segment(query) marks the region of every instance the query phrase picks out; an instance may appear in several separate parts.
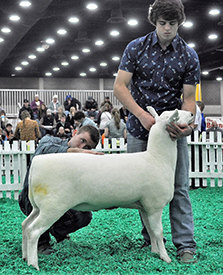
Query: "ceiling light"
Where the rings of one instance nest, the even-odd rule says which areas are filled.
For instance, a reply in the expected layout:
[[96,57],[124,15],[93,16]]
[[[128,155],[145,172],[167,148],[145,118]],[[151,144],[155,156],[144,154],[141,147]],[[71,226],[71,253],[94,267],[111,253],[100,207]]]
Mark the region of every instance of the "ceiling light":
[[100,40],[99,40],[95,42],[95,46],[96,45],[100,46],[104,44],[104,41]]
[[184,27],[189,28],[193,26],[193,23],[188,21],[186,21],[183,25]]
[[116,77],[117,75],[117,73],[114,73],[113,76]]
[[23,65],[26,66],[30,63],[29,62],[25,61],[24,61],[20,63]]
[[104,67],[108,65],[107,64],[106,62],[102,62],[101,61],[100,66]]
[[210,73],[207,71],[203,71],[202,74],[204,75],[208,75]]
[[216,80],[218,81],[222,81],[222,77],[217,77]]
[[90,10],[94,10],[98,8],[97,4],[93,3],[90,3],[85,7]]
[[86,76],[86,73],[82,72],[81,74],[80,72],[80,76]]
[[78,23],[79,21],[80,20],[76,17],[72,17],[67,20],[71,23]]
[[54,66],[53,71],[59,71],[61,69],[59,67],[55,67]]
[[36,57],[36,56],[32,54],[27,57],[30,59],[35,59]]
[[116,30],[114,30],[110,32],[110,35],[113,36],[118,36],[120,33]]
[[220,12],[221,11],[217,9],[213,9],[209,11],[209,14],[212,15],[218,15]]
[[22,67],[16,67],[15,70],[17,71],[21,71],[22,69]]
[[20,20],[20,17],[17,15],[13,15],[8,18],[12,21],[16,21]]
[[51,76],[53,74],[50,72],[46,72],[45,75],[47,76]]
[[36,50],[39,52],[44,52],[46,50],[42,47],[38,47]]
[[12,30],[6,27],[4,27],[0,30],[4,33],[10,33],[11,31]]
[[71,59],[76,60],[80,58],[76,55],[72,55],[74,56],[71,56]]
[[196,47],[195,46],[195,44],[193,43],[188,43],[188,46],[192,48]]
[[128,22],[128,23],[130,26],[134,26],[138,24],[138,21],[135,19],[130,19]]
[[89,71],[94,72],[96,71],[96,68],[93,67],[89,69]]
[[67,33],[68,32],[64,29],[61,29],[57,31],[58,34],[63,35]]
[[21,1],[19,5],[23,7],[29,7],[31,4],[31,2],[29,1]]
[[0,43],[4,41],[4,39],[0,37]]
[[216,34],[212,34],[208,36],[208,38],[214,40],[212,39],[217,39],[218,36]]
[[90,49],[86,48],[85,48],[81,50],[83,51],[81,52],[88,53],[90,52]]
[[46,39],[46,43],[51,44],[52,44],[56,41],[55,40],[51,38],[47,38],[49,39]]
[[65,61],[61,63],[61,65],[66,66],[70,65],[69,64],[69,63]]
[[115,61],[119,61],[121,59],[117,56],[115,56],[111,58],[113,59],[111,60]]

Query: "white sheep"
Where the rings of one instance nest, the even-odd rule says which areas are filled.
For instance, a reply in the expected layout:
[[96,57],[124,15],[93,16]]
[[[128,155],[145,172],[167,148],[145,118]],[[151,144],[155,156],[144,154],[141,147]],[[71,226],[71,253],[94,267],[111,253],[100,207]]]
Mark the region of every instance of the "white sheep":
[[[156,122],[151,129],[148,142],[147,151],[138,153],[126,154],[97,155],[87,154],[58,154],[40,155],[35,157],[32,162],[29,179],[29,197],[33,207],[33,210],[27,218],[22,222],[23,238],[23,243],[22,247],[23,255],[23,259],[39,270],[38,263],[37,246],[39,237],[43,233],[68,210],[72,208],[81,211],[92,211],[114,207],[138,209],[151,238],[151,249],[152,253],[158,253],[161,259],[169,263],[171,262],[164,245],[163,240],[162,215],[163,208],[172,200],[174,191],[174,178],[177,155],[177,142],[171,140],[165,126],[172,122],[179,124],[184,123],[190,124],[193,120],[193,116],[190,112],[184,111],[164,111],[161,116],[157,115],[153,108],[149,107],[147,108],[155,118]],[[53,172],[49,173],[49,167],[53,168]]]

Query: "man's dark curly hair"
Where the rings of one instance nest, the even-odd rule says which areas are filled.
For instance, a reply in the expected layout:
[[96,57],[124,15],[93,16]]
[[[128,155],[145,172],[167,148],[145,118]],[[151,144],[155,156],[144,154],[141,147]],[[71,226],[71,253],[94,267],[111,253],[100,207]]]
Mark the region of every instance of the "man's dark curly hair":
[[179,26],[185,21],[186,17],[184,11],[184,7],[181,1],[182,0],[155,0],[155,2],[150,6],[148,16],[149,21],[152,25],[156,26],[156,22],[159,17],[162,17],[163,19],[168,21],[173,20],[177,20]]

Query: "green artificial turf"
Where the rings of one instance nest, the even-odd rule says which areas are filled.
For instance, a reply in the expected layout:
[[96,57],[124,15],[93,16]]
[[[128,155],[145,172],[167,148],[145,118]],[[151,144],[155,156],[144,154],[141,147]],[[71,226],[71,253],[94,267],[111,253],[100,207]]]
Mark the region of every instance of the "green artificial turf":
[[0,209],[1,213],[0,218],[0,274],[21,274],[38,275],[73,274],[165,274],[223,274],[223,188],[219,187],[193,190],[190,193],[193,208],[195,224],[195,238],[197,242],[197,263],[186,265],[180,263],[176,256],[176,251],[171,239],[171,235],[169,219],[168,206],[164,208],[163,219],[164,234],[167,239],[166,248],[168,253],[172,260],[170,264],[164,262],[155,254],[151,254],[150,248],[139,248],[143,244],[141,233],[141,224],[137,210],[122,209],[110,210],[104,210],[93,213],[93,220],[88,226],[71,235],[71,240],[66,240],[58,244],[52,239],[56,253],[49,256],[39,255],[39,263],[40,271],[35,270],[33,267],[28,267],[26,262],[22,261],[22,253],[21,249],[22,239],[21,224],[25,217],[20,210],[17,201],[4,198],[0,200]]

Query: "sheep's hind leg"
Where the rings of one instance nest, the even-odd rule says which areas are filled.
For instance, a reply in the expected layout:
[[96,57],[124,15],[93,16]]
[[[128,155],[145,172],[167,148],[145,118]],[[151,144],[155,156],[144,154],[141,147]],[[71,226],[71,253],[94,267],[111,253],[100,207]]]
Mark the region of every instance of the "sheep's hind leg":
[[27,260],[27,229],[30,224],[35,220],[39,213],[39,209],[38,208],[34,208],[30,214],[22,223],[22,256],[24,260]]
[[163,238],[162,216],[162,213],[163,209],[154,209],[152,212],[150,209],[149,215],[146,211],[141,211],[142,218],[145,225],[150,236],[151,240],[151,252],[153,253],[157,253],[159,254],[161,259],[168,263],[172,262],[171,261],[170,257],[168,255],[164,245]]

